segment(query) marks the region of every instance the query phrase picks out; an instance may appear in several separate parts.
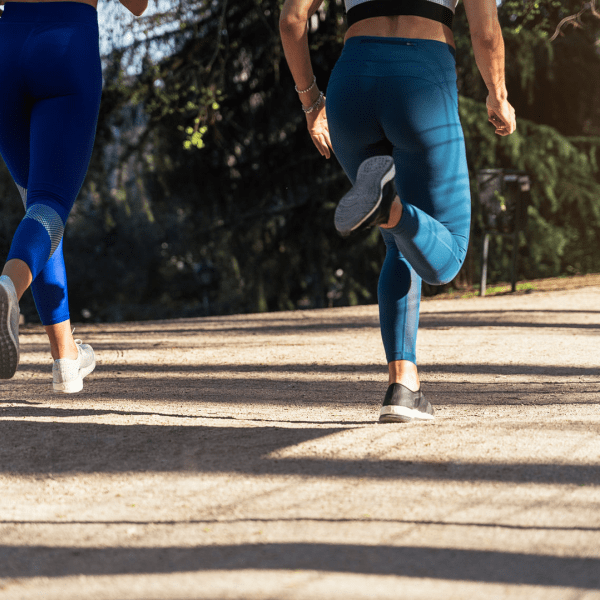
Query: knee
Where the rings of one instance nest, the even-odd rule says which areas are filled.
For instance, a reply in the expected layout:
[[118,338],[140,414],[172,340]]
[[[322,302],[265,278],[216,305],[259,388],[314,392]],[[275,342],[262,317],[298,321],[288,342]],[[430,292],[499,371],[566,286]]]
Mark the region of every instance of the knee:
[[454,258],[450,263],[441,268],[436,268],[432,266],[419,274],[426,283],[430,285],[440,286],[451,282],[456,277],[462,266],[464,261],[464,256],[461,260]]
[[64,226],[67,220],[76,198],[66,191],[57,191],[51,190],[46,187],[35,187],[26,190],[26,196],[27,208],[31,208],[35,205],[48,207],[58,214]]
[[451,275],[453,276],[445,276],[447,277],[440,276],[422,277],[423,281],[429,285],[440,286],[444,285],[451,282],[455,278],[456,274]]
[[433,273],[420,274],[424,282],[430,285],[439,286],[444,285],[452,281],[456,275],[448,276],[444,276],[443,274],[439,274],[435,272],[431,272]]
[[48,258],[52,257],[54,252],[61,242],[64,232],[64,224],[60,215],[51,207],[44,204],[33,204],[27,210],[24,219],[30,219],[35,221],[41,225],[46,231],[50,239],[50,253]]

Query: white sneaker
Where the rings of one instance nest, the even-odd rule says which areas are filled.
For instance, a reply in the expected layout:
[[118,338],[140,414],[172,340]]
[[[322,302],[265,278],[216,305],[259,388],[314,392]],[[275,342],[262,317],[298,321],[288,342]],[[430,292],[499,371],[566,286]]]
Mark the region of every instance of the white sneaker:
[[58,359],[53,362],[53,388],[55,392],[70,393],[75,393],[83,390],[83,378],[91,373],[94,369],[96,364],[94,352],[91,346],[87,344],[83,344],[81,340],[74,340],[78,348],[78,359]]
[[11,379],[16,372],[19,362],[20,351],[19,346],[19,306],[16,291],[12,280],[7,276],[0,276],[0,379]]

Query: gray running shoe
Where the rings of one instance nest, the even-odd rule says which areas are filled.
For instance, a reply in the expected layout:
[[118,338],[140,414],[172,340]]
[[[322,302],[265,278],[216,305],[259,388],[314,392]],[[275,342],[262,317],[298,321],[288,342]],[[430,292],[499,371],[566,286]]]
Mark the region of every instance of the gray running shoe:
[[391,384],[388,388],[380,413],[379,422],[410,422],[414,420],[419,420],[432,421],[434,418],[434,411],[432,406],[426,399],[421,390],[414,392],[410,390],[401,384]]
[[363,161],[358,169],[356,181],[351,190],[344,195],[336,208],[334,222],[336,228],[341,235],[345,237],[358,230],[386,223],[389,218],[391,206],[396,196],[394,162],[391,156],[375,156]]
[[19,306],[16,291],[12,280],[7,276],[0,276],[0,379],[8,379],[12,378],[16,371],[19,363],[20,352],[19,345]]
[[54,361],[53,366],[53,388],[55,392],[68,393],[75,393],[83,390],[83,378],[90,374],[94,370],[96,362],[94,352],[91,346],[87,344],[83,344],[81,340],[74,340],[78,348],[78,359],[59,359]]

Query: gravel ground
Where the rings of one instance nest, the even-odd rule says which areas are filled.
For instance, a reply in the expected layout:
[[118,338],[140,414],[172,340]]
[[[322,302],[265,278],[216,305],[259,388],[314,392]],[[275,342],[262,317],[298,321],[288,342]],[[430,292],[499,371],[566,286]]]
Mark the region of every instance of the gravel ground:
[[423,386],[437,410],[434,424],[377,424],[387,380],[375,306],[153,322],[78,326],[77,335],[95,347],[99,364],[80,395],[52,395],[49,354],[39,328],[22,329],[22,364],[15,378],[0,384],[0,598],[57,600],[226,599],[480,599],[567,600],[600,599],[600,286],[577,289],[455,300],[429,300],[422,304],[419,357]]

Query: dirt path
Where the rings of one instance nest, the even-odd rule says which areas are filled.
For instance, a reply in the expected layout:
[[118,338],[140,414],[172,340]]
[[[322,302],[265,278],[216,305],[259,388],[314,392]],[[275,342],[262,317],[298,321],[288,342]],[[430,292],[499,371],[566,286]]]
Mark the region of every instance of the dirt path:
[[488,599],[559,600],[600,599],[600,287],[463,300],[433,300],[423,303],[419,347],[423,384],[438,412],[432,425],[380,425],[375,422],[387,382],[375,307],[78,327],[77,334],[96,348],[100,363],[80,396],[52,396],[45,342],[37,329],[24,328],[22,366],[14,380],[0,383],[0,598],[57,600],[238,599]]

